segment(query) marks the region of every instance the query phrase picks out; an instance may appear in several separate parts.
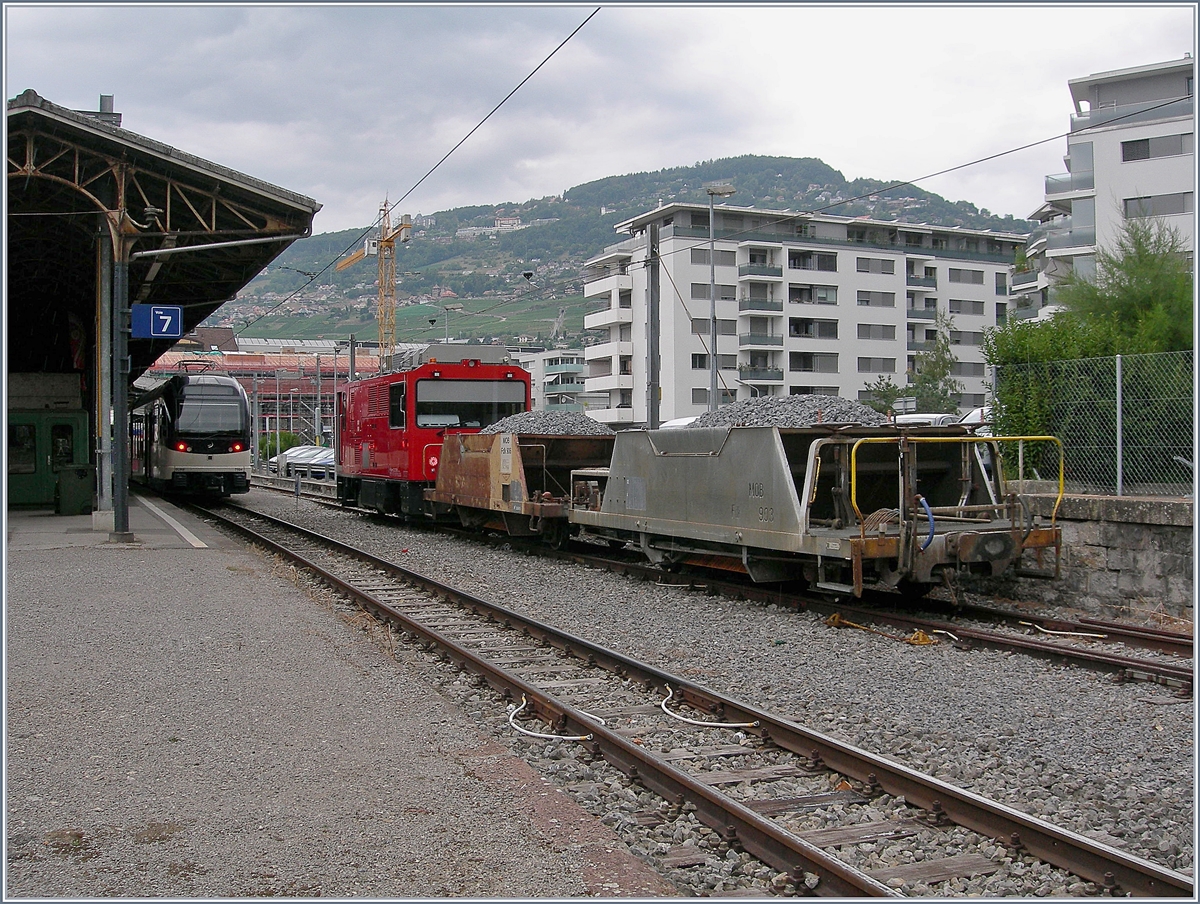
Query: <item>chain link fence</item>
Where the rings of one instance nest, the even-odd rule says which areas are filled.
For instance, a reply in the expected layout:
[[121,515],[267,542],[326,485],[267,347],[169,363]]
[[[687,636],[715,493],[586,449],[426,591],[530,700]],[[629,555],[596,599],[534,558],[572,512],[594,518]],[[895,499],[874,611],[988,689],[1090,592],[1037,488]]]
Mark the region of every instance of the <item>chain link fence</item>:
[[[1194,368],[1192,351],[1005,365],[996,369],[992,417],[997,435],[1053,434],[1065,446],[1065,475],[1067,492],[1127,495],[1191,496],[1194,488]],[[1057,454],[1053,461],[1032,449],[1002,449],[1008,476],[1050,480],[1057,478]],[[1025,473],[1017,473],[1020,458]]]

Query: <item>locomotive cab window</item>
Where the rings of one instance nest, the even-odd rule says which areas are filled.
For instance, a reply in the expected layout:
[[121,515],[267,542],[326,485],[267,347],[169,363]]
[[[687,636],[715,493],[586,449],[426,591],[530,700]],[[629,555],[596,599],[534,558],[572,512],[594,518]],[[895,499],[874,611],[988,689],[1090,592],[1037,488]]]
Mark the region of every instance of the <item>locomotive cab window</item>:
[[185,388],[180,406],[176,431],[183,434],[240,433],[246,429],[246,411],[241,402],[241,397],[236,387],[221,385],[188,384]]
[[437,428],[444,427],[483,428],[501,419],[526,410],[526,388],[523,383],[510,381],[421,380],[416,383],[415,419],[417,427]]
[[389,387],[389,428],[399,429],[405,427],[405,382],[394,382]]

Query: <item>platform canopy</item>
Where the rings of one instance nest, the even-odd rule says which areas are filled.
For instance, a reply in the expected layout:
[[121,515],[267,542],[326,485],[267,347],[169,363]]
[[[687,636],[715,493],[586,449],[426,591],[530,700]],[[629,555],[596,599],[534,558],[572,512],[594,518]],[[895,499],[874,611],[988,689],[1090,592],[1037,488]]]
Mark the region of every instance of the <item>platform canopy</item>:
[[[120,114],[73,111],[50,102],[28,89],[7,104],[7,308],[9,372],[95,372],[97,303],[105,254],[129,261],[129,303],[182,307],[184,333],[190,331],[235,294],[295,240],[309,235],[319,204],[314,200],[205,160],[120,127]],[[130,340],[131,381],[174,343],[175,338]]]

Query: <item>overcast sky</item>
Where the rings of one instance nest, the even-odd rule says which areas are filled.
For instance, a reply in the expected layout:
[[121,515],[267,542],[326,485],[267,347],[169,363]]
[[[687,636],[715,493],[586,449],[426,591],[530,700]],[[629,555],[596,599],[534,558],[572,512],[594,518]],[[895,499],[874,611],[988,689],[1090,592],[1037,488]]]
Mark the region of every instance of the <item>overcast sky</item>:
[[[1066,81],[1089,74],[1194,55],[1195,25],[1193,5],[1071,5],[1056,6],[801,6],[605,7],[397,210],[420,214],[467,204],[498,204],[546,196],[595,179],[747,154],[819,158],[849,178],[909,179],[1066,132],[1072,107]],[[30,88],[62,107],[96,110],[100,94],[112,94],[127,129],[315,199],[324,206],[313,225],[317,233],[368,225],[385,195],[398,199],[588,16],[595,6],[224,5],[98,6],[5,4],[5,97]],[[923,188],[1003,214],[1027,216],[1042,200],[1043,176],[1064,171],[1065,138],[921,183]]]

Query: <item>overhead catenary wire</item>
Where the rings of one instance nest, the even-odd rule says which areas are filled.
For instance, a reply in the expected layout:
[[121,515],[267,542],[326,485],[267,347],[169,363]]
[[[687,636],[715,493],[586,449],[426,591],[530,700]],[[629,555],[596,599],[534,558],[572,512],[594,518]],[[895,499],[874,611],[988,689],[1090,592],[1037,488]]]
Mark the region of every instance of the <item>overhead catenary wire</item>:
[[[388,213],[408,197],[423,183],[509,100],[569,42],[600,11],[601,7],[597,7],[564,39],[456,144],[389,208],[384,208]],[[382,213],[359,236],[318,271],[303,285],[281,300],[262,314],[246,323],[238,333],[244,332],[251,324],[268,315],[307,289],[344,255],[348,251],[356,246],[382,222]]]
[[[799,217],[816,215],[871,197],[984,163],[1067,137],[1085,134],[1101,126],[1108,127],[1134,116],[1142,116],[1146,113],[1186,100],[1186,95],[1165,100],[1149,107],[1107,120],[1101,124],[1060,133],[910,179],[896,182],[860,195],[808,210],[790,211],[760,225],[772,225]],[[481,127],[601,10],[598,6],[474,127],[389,208],[389,211],[408,197]],[[305,291],[348,251],[353,248],[378,226],[382,218],[378,217],[357,238],[314,274],[308,281],[261,314],[250,320],[239,330],[238,335],[254,323],[270,314]],[[659,260],[698,247],[704,247],[706,243],[701,242],[660,254]],[[727,234],[724,239],[737,238],[753,231],[748,229]],[[646,268],[648,261],[631,264],[633,268]]]

